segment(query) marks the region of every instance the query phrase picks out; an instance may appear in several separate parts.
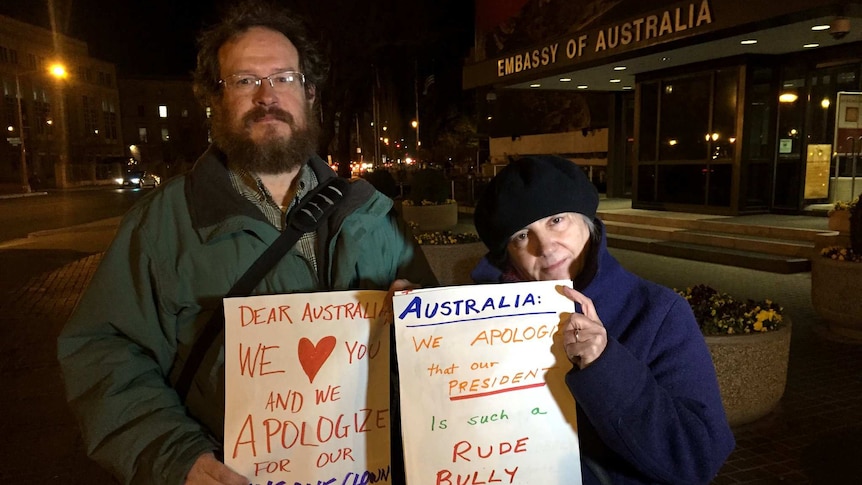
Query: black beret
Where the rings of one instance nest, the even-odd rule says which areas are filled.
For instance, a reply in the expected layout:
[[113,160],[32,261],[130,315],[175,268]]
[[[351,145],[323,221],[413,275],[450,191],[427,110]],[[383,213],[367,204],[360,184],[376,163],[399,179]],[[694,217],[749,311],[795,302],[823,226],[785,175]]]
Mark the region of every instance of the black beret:
[[496,264],[504,260],[508,242],[512,235],[535,221],[558,213],[571,212],[583,214],[594,220],[598,204],[598,194],[596,188],[579,166],[569,160],[555,156],[529,156],[515,160],[501,170],[489,183],[476,205],[474,215],[474,223],[478,234],[489,250],[489,259]]

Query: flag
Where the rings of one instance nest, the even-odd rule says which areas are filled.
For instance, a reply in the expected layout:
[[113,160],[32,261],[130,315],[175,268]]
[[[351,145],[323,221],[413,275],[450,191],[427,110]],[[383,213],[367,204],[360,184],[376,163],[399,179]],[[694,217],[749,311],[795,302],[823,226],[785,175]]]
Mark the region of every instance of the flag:
[[423,95],[427,95],[430,87],[434,84],[435,80],[435,76],[432,74],[425,78],[424,84]]

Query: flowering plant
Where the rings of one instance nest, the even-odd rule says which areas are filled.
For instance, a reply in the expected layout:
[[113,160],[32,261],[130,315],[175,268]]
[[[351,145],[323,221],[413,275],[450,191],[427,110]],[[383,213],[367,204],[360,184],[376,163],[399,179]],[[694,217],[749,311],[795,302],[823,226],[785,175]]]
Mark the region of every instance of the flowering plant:
[[[451,199],[446,199],[441,202],[429,201],[431,200],[423,199],[417,204],[421,206],[428,206],[450,204],[455,204],[457,200]],[[402,200],[402,205],[409,206],[417,205],[414,201],[409,199]]]
[[862,254],[856,254],[852,248],[840,246],[829,246],[821,249],[821,256],[838,261],[842,261],[862,263]]
[[676,291],[687,300],[704,335],[730,335],[760,333],[776,330],[782,323],[782,307],[769,300],[755,301],[750,299],[738,300],[709,286],[701,284],[696,286]]
[[453,233],[450,231],[437,231],[433,232],[429,232],[413,235],[420,245],[447,245],[467,243],[477,242],[481,239],[475,234],[469,233]]
[[481,240],[475,233],[454,233],[450,231],[437,231],[417,233],[418,225],[410,220],[408,224],[414,232],[414,237],[420,245],[450,245],[477,242]]
[[840,211],[844,210],[849,211],[856,207],[858,202],[859,198],[858,196],[857,198],[851,201],[847,201],[839,200],[834,202],[832,209],[830,209],[827,215],[830,215],[836,211]]
[[849,212],[850,232],[850,247],[836,246],[831,246],[821,249],[821,256],[829,258],[838,261],[862,262],[862,211],[859,202],[860,197],[856,197],[855,199],[849,202],[841,201],[836,201],[828,214],[831,215],[837,211],[845,210]]

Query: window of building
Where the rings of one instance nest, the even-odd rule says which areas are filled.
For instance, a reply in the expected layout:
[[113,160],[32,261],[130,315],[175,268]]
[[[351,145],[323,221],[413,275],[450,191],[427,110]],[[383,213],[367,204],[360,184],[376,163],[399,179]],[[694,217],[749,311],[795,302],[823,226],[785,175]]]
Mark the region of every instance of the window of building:
[[111,140],[116,140],[118,136],[117,119],[115,107],[112,101],[106,100],[102,102],[103,110],[103,116],[105,131],[105,138]]
[[[3,99],[3,127],[13,127],[15,135],[13,136],[20,136],[19,131],[19,121],[17,115],[17,99],[7,94]],[[22,110],[23,112],[23,105]]]
[[658,143],[660,160],[705,160],[707,153],[707,137],[709,133],[709,112],[710,78],[707,73],[693,76],[662,81],[660,97],[660,119]]
[[52,105],[42,100],[36,100],[33,105],[34,121],[34,126],[36,134],[52,134],[54,122],[52,110]]
[[138,134],[139,142],[142,144],[147,144],[148,142],[148,132],[146,127],[139,127],[138,130]]
[[739,112],[739,65],[730,67],[698,72],[641,83],[640,89],[639,160],[638,172],[638,202],[656,202],[678,204],[729,206],[731,202],[731,182],[738,135],[736,129]]
[[657,141],[658,113],[658,82],[643,83],[640,89],[641,98],[640,101],[640,119],[641,119],[638,149],[639,151],[639,159],[642,161],[654,162],[657,156],[656,141]]
[[85,136],[91,136],[98,133],[98,117],[96,105],[96,101],[92,97],[84,96],[82,98],[82,106],[84,122],[84,130]]
[[169,131],[167,127],[163,127],[161,130],[161,139],[164,143],[165,142],[169,141],[170,139]]
[[168,116],[168,110],[166,105],[159,105],[158,107],[159,117],[162,118],[167,118]]

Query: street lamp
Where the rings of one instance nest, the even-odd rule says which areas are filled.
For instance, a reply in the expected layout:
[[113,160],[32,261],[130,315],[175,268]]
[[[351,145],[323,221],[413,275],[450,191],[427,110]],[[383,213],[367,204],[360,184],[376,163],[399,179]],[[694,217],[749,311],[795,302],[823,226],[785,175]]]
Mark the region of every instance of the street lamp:
[[[20,150],[20,156],[21,186],[23,193],[31,193],[32,189],[29,182],[28,170],[26,156],[26,144],[24,130],[23,120],[22,97],[20,85],[20,76],[28,75],[39,71],[36,70],[21,72],[15,71],[16,96],[18,123],[19,137],[21,149]],[[65,78],[67,74],[64,66],[60,64],[54,64],[49,69],[50,74],[59,79]]]
[[419,130],[419,124],[418,120],[412,120],[411,125],[416,131],[416,144],[417,158],[420,145]]

